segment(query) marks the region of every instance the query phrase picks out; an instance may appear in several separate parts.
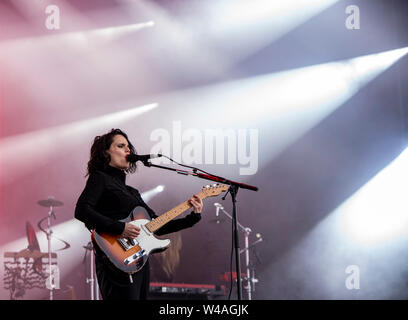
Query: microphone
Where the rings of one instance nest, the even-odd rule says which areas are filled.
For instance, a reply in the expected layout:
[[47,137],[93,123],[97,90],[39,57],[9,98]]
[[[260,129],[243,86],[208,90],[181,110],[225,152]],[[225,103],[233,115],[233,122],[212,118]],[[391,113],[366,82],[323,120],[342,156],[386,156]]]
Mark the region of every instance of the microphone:
[[149,154],[145,155],[129,154],[127,157],[127,161],[134,163],[138,161],[146,162],[148,160],[153,158],[162,157],[162,154]]

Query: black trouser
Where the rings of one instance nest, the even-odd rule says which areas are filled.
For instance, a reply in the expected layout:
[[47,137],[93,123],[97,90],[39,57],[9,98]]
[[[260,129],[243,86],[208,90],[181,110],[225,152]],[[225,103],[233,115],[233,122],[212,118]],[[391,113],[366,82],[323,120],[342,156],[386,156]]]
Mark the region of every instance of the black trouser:
[[147,261],[143,268],[136,273],[132,274],[132,283],[130,280],[130,275],[117,269],[100,250],[96,249],[95,252],[95,263],[98,283],[103,300],[146,300],[148,295],[150,278],[150,272],[149,261]]

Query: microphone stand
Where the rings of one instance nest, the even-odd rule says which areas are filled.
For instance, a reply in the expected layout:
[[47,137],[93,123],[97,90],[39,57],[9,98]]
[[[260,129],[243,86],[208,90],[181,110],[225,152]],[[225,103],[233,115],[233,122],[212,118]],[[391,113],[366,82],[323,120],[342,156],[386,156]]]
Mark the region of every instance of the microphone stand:
[[[238,300],[242,300],[242,284],[241,275],[240,252],[237,221],[237,216],[236,199],[239,188],[246,189],[254,191],[258,191],[257,187],[233,181],[225,178],[210,174],[205,174],[196,172],[199,170],[203,172],[203,170],[192,167],[193,172],[172,168],[167,167],[153,164],[146,160],[141,162],[147,167],[154,167],[167,170],[174,171],[179,174],[195,176],[195,177],[220,183],[230,185],[228,192],[231,194],[233,209],[233,232],[236,266],[237,278],[237,282]],[[174,162],[174,160],[167,158]],[[225,199],[226,195],[222,198]]]

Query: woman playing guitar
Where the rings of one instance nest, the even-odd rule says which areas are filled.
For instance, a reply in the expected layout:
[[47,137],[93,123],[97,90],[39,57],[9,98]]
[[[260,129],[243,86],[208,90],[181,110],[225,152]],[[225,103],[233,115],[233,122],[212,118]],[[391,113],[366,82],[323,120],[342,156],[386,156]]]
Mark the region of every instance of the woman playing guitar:
[[[114,235],[131,241],[140,235],[141,229],[132,223],[120,221],[128,217],[130,212],[137,207],[142,207],[149,215],[148,219],[158,218],[156,214],[143,200],[138,190],[126,184],[126,174],[134,173],[137,165],[126,160],[129,154],[135,154],[135,149],[124,132],[119,129],[114,129],[101,136],[95,137],[92,147],[87,169],[88,180],[76,204],[75,217],[84,223],[87,228],[96,232]],[[150,273],[148,260],[137,273],[126,273],[114,266],[109,258],[98,246],[94,244],[95,252],[95,263],[98,282],[101,293],[103,299],[143,300],[147,298],[149,287],[149,279]],[[190,214],[183,218],[170,221],[154,233],[159,236],[191,227],[200,221],[203,203],[201,198],[196,195],[187,201],[195,209]]]

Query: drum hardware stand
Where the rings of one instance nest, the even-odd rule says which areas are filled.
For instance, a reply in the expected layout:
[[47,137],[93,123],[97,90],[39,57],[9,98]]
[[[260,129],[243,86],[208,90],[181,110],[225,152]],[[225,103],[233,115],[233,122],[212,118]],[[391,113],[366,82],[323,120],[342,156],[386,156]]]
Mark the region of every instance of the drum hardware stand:
[[[51,257],[52,259],[51,242],[51,237],[53,232],[51,228],[51,217],[53,217],[55,221],[56,217],[54,213],[53,208],[54,207],[61,206],[64,204],[60,201],[56,200],[52,197],[51,196],[46,200],[41,200],[37,202],[40,206],[46,207],[50,207],[48,214],[47,218],[46,216],[47,222],[47,230],[45,230],[46,236],[47,234],[48,248],[48,256],[49,262],[48,260],[49,267],[50,295],[50,300],[53,300],[53,291],[55,286],[54,279],[55,281],[52,266],[52,262]],[[45,218],[44,218],[38,223],[40,227],[41,223]]]
[[[242,229],[244,235],[245,241],[245,248],[239,251],[239,255],[245,252],[246,268],[246,272],[247,276],[245,280],[246,280],[246,284],[245,288],[247,292],[248,301],[252,299],[252,294],[255,290],[255,283],[259,282],[255,277],[255,266],[250,261],[249,250],[256,244],[262,241],[262,239],[259,234],[257,234],[258,240],[253,243],[249,246],[249,236],[252,231],[250,228],[244,226],[237,221],[237,225]],[[224,210],[223,206],[218,203],[214,203],[217,209],[217,217],[220,208],[226,216],[232,220],[233,218]]]
[[53,207],[51,206],[50,205],[50,210],[48,214],[47,221],[47,231],[48,251],[49,267],[50,291],[50,300],[53,300],[54,278],[53,280],[52,269],[51,250],[51,237],[52,233],[51,226],[51,216],[53,216],[55,220],[56,219],[55,215],[53,211]]
[[[252,293],[255,292],[255,284],[259,282],[259,281],[255,276],[255,264],[251,263],[249,259],[249,251],[252,247],[253,249],[255,254],[255,248],[253,248],[257,243],[263,241],[259,234],[257,234],[258,240],[257,240],[250,245],[248,245],[248,241],[249,233],[245,232],[244,231],[245,239],[245,248],[240,251],[241,254],[245,251],[246,255],[247,281],[247,287],[246,287],[248,295],[248,300],[252,300]],[[256,256],[257,259],[260,264],[259,258]],[[247,229],[251,232],[249,228],[248,227]]]
[[[51,241],[51,237],[53,232],[51,228],[51,217],[53,217],[55,221],[56,217],[53,211],[53,202],[52,204],[53,198],[49,196],[49,199],[44,201],[46,201],[50,200],[50,202],[49,203],[45,205],[40,203],[40,201],[38,202],[40,205],[47,206],[50,208],[48,214],[46,218],[47,220],[47,228],[45,231],[47,239],[48,245],[48,255],[49,279],[50,283],[49,281],[50,300],[53,300],[53,292],[55,284],[54,283],[54,278],[52,266],[52,258]],[[39,222],[41,223],[44,219],[43,219]]]
[[90,278],[86,278],[86,284],[90,283],[91,300],[99,300],[99,293],[98,295],[99,290],[98,283],[95,276],[94,265],[95,264],[94,257],[93,245],[91,241],[87,244],[87,245],[82,247],[87,251],[85,251],[84,262],[85,264],[88,251],[89,251],[90,255]]

